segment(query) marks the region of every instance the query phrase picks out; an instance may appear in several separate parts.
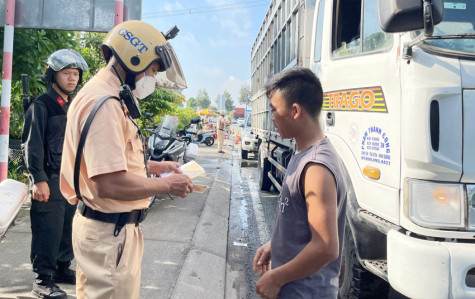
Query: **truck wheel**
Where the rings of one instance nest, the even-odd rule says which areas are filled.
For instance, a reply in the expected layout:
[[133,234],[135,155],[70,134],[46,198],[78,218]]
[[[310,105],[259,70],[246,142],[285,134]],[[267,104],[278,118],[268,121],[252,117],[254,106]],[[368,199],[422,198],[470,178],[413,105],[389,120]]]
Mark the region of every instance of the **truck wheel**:
[[261,190],[264,191],[269,191],[272,185],[273,185],[271,180],[270,179],[267,174],[271,169],[271,163],[265,158],[263,159],[261,155],[261,154],[260,150],[258,156],[259,178],[259,185]]
[[207,138],[206,139],[204,142],[206,144],[204,145],[211,146],[214,144],[214,138],[209,137]]
[[241,148],[241,155],[242,159],[247,159],[248,157],[248,151],[246,150],[242,150]]
[[356,255],[356,249],[355,244],[351,230],[347,220],[345,224],[345,229],[343,245],[341,256],[341,260],[338,299],[352,299],[363,298],[374,299],[387,298],[389,290],[389,284],[385,281],[372,273],[366,270],[359,262]]

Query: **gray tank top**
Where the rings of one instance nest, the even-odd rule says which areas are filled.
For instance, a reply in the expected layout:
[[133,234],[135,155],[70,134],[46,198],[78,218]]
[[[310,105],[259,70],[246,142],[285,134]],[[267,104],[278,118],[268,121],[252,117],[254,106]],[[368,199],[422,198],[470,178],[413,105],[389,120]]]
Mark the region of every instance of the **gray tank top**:
[[[275,224],[271,242],[271,262],[272,268],[276,268],[292,260],[308,243],[311,239],[311,234],[307,217],[307,205],[299,184],[302,172],[307,163],[312,162],[321,164],[328,168],[335,178],[337,190],[339,253],[343,242],[343,236],[346,208],[346,188],[344,168],[340,159],[329,139],[325,139],[303,151],[295,154],[290,160],[279,197]],[[337,298],[340,262],[340,258],[330,263],[326,267],[306,278],[290,282],[283,286],[279,294],[279,298]]]

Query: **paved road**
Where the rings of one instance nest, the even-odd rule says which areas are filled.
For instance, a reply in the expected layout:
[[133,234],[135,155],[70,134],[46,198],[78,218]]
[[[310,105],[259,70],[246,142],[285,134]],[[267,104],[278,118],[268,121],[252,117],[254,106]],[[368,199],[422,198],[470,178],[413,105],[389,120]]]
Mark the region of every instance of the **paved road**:
[[[146,219],[142,224],[145,242],[145,248],[142,266],[142,282],[140,298],[224,298],[228,222],[231,174],[231,142],[227,142],[224,154],[217,154],[217,145],[209,147],[200,144],[198,163],[205,168],[207,174],[194,179],[194,183],[210,187],[203,193],[192,193],[185,199],[177,198],[172,200],[166,196],[156,201]],[[0,298],[34,298],[31,293],[31,288],[34,277],[29,259],[31,236],[28,203],[22,209],[0,245]],[[74,286],[62,284],[60,286],[67,292],[70,298],[76,298]]]

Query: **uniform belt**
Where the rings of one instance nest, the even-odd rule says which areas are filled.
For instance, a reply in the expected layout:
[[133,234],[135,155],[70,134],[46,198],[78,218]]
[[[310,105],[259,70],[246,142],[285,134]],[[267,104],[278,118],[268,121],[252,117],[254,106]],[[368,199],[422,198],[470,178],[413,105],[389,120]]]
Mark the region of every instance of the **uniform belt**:
[[92,209],[86,205],[82,201],[78,201],[78,210],[84,217],[95,220],[108,223],[113,223],[118,224],[116,223],[122,222],[126,224],[134,223],[137,225],[145,220],[148,210],[149,209],[138,210],[134,210],[130,212],[116,213],[105,213],[98,211]]

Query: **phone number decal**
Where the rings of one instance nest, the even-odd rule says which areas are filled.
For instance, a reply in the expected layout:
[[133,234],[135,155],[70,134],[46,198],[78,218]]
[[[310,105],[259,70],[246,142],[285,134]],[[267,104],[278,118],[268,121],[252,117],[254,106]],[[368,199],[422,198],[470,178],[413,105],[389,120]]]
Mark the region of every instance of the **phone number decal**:
[[391,165],[391,149],[388,135],[380,128],[376,126],[372,126],[367,129],[364,133],[362,138],[361,147],[361,160],[366,161],[372,162],[384,165]]

